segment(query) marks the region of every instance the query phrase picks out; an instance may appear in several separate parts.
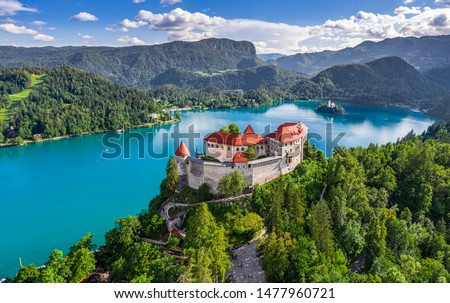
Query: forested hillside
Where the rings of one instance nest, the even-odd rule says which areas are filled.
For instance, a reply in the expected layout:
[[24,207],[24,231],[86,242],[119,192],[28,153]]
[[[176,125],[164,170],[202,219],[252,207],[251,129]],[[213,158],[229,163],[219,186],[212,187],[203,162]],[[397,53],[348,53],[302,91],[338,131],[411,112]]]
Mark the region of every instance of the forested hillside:
[[235,90],[240,89],[246,91],[259,88],[264,88],[268,89],[275,88],[287,88],[293,85],[297,81],[306,76],[299,73],[285,70],[271,65],[237,70],[217,72],[210,74],[198,72],[185,71],[174,68],[168,70],[158,75],[151,83],[155,87],[168,84],[172,84],[184,89],[201,89],[207,87],[213,87],[222,90]]
[[336,149],[333,156],[327,162],[321,153],[309,148],[307,159],[290,175],[257,189],[253,196],[253,202],[265,216],[265,220],[270,234],[261,245],[267,277],[272,282],[448,282],[450,277],[450,231],[449,227],[450,199],[450,146],[447,142],[450,131],[450,123],[434,124],[424,135],[418,137],[411,134],[396,144],[372,145],[367,148]]
[[[196,203],[212,199],[206,185],[197,190],[188,189],[180,193],[174,192],[177,185],[177,165],[172,158],[167,165],[167,178],[161,183],[161,194],[152,200],[148,209],[137,215],[116,220],[116,227],[106,234],[106,242],[95,254],[96,260],[87,258],[86,248],[90,246],[90,237],[85,237],[63,258],[57,249],[51,256],[45,269],[37,269],[33,264],[22,268],[13,280],[19,282],[43,282],[72,281],[88,275],[95,266],[107,271],[107,281],[158,282],[225,282],[227,270],[231,267],[229,248],[245,243],[259,234],[264,223],[268,233],[259,243],[267,280],[273,282],[449,282],[450,275],[450,122],[433,124],[424,134],[417,136],[411,133],[396,143],[349,148],[337,148],[331,158],[327,160],[322,152],[311,146],[305,146],[305,160],[291,173],[262,186],[256,186],[252,196],[221,204],[203,204],[189,209],[186,222],[181,228],[187,228],[186,239],[173,235],[163,250],[153,244],[143,242],[141,238],[166,239],[165,224],[158,212],[161,203],[171,197],[183,203]],[[236,185],[233,189],[238,188],[241,181],[237,176]],[[173,209],[172,215],[179,213],[181,209]],[[74,259],[75,252],[83,259]]]
[[427,78],[436,83],[448,89],[450,89],[450,65],[447,66],[434,68],[430,70],[423,74],[427,77]]
[[[162,110],[161,105],[154,101],[148,93],[124,87],[90,73],[83,72],[72,68],[40,69],[42,68],[8,69],[0,74],[1,88],[4,92],[1,98],[4,110],[8,109],[8,115],[0,115],[1,141],[20,143],[24,139],[32,139],[38,134],[44,138],[49,138],[67,135],[79,135],[84,133],[101,132],[118,129],[124,127],[136,127],[147,123],[170,120],[170,115]],[[41,82],[35,85],[14,100],[7,94],[19,92],[29,86],[33,77],[39,77]]]
[[257,67],[265,64],[256,55],[256,50],[252,43],[244,41],[235,41],[227,39],[208,39],[196,42],[187,42],[177,41],[158,45],[125,47],[68,47],[56,48],[52,47],[34,48],[20,48],[5,46],[0,47],[0,68],[23,67],[38,67],[51,68],[68,66],[91,72],[120,84],[139,89],[148,89],[153,86],[152,81],[160,74],[173,68],[185,72],[205,74],[220,73]]

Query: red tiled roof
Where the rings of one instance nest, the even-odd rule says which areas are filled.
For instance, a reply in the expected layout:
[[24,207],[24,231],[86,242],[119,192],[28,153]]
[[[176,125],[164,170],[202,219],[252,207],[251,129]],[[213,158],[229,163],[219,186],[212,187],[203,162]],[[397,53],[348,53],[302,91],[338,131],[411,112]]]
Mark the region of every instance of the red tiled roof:
[[181,142],[178,148],[175,153],[176,156],[189,156],[190,154],[189,150],[185,144],[183,143],[185,142]]
[[244,152],[237,152],[233,158],[233,162],[236,163],[250,162],[249,161],[249,160],[246,156]]
[[260,145],[265,143],[265,139],[262,135],[253,133],[253,134],[249,133],[239,134],[232,134],[220,132],[215,132],[208,136],[208,137],[204,140],[211,143],[226,144],[226,145],[239,146]]
[[[252,125],[248,125],[243,134],[233,134],[221,132],[215,132],[210,135],[204,140],[211,143],[223,144],[235,146],[239,146],[260,145],[265,143],[265,138],[260,134],[256,134],[251,126]],[[306,135],[307,131],[307,127],[302,123],[298,122],[299,123],[285,123],[280,125],[277,130],[267,135],[267,137],[280,141],[283,143],[287,143],[295,141],[301,138]]]
[[307,127],[301,123],[297,123],[285,123],[280,125],[277,129],[277,130],[267,135],[267,137],[272,138],[279,141],[283,143],[287,143],[295,141],[301,138],[306,135]]
[[252,125],[248,125],[246,129],[244,130],[244,134],[255,134],[255,133],[252,127],[250,126]]

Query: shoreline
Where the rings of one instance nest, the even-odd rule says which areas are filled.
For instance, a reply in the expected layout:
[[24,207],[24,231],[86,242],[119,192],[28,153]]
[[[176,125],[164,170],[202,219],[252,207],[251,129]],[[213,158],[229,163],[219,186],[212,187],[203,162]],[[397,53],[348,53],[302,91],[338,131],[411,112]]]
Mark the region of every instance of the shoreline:
[[[16,147],[61,140],[97,134],[103,134],[115,131],[110,129],[109,131],[105,131],[84,133],[80,135],[68,135],[50,138],[42,139],[37,141],[29,140],[24,140],[23,144],[5,143],[0,143],[0,148]],[[407,105],[394,103],[386,105],[373,105],[362,103],[351,102],[339,100],[333,102],[337,102],[347,104],[355,104],[361,106],[383,108],[394,108],[407,109],[413,112],[419,112],[429,117],[444,121],[449,121],[449,119],[444,117],[432,115],[429,114],[428,110],[417,108],[413,108]],[[152,127],[166,125],[180,122],[180,119],[173,119],[159,123],[149,123],[129,128],[128,130]],[[254,108],[265,106],[270,107],[285,103],[317,102],[325,102],[325,100],[318,99],[298,100],[293,100],[288,99],[278,102],[274,102],[270,105],[257,106]],[[208,111],[214,109],[206,107],[201,109],[199,109],[187,106],[186,107],[173,109],[166,109],[171,112],[180,111]],[[225,109],[229,110],[243,108],[250,108],[246,106],[236,106],[232,107],[216,108],[217,109]],[[334,113],[329,115],[334,116]]]
[[[50,138],[42,139],[36,141],[30,140],[24,140],[23,144],[5,143],[0,143],[0,148],[5,148],[18,147],[36,144],[45,143],[53,141],[57,141],[65,139],[94,135],[99,134],[104,134],[114,132],[114,130],[107,130],[109,131],[91,132],[87,132],[80,135],[67,135]],[[127,129],[128,130],[147,128],[166,125],[177,123],[182,120],[176,119],[171,119],[171,120],[154,123],[149,123],[137,126]]]

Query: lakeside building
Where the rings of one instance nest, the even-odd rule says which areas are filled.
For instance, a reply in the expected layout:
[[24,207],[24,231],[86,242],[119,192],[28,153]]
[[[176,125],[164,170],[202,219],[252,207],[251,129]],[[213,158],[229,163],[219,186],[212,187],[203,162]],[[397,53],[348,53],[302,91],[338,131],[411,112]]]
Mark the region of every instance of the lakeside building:
[[[179,178],[179,189],[181,190],[187,187],[197,189],[205,183],[209,185],[212,193],[217,193],[217,187],[220,180],[228,175],[234,170],[239,170],[244,176],[251,188],[257,184],[263,184],[292,171],[303,159],[303,147],[307,138],[308,130],[307,126],[300,122],[280,124],[275,131],[265,136],[254,132],[250,124],[242,134],[236,134],[220,132],[215,132],[204,139],[204,154],[197,154],[193,158],[187,146],[182,141],[175,153],[178,166]],[[255,154],[257,159],[251,160],[247,157],[247,152],[250,146],[254,147]]]

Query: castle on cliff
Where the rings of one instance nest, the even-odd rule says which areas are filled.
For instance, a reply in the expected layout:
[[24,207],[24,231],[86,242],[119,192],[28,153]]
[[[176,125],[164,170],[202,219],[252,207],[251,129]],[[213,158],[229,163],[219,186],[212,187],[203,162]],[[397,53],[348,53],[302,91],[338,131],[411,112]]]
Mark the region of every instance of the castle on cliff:
[[[303,147],[307,138],[308,128],[302,122],[281,124],[275,131],[265,136],[254,132],[253,128],[249,125],[242,134],[237,134],[221,132],[215,132],[204,139],[204,154],[198,154],[191,158],[190,151],[182,141],[175,153],[179,174],[179,189],[181,190],[187,187],[197,189],[204,183],[209,185],[212,193],[217,193],[218,181],[235,170],[239,170],[244,176],[250,188],[257,184],[263,184],[292,171],[303,159]],[[255,159],[248,159],[248,149],[252,145],[252,153]]]

